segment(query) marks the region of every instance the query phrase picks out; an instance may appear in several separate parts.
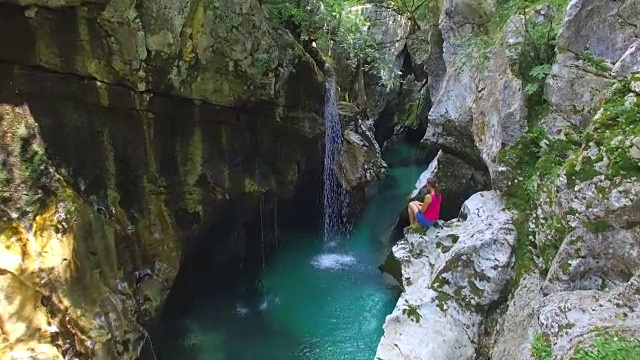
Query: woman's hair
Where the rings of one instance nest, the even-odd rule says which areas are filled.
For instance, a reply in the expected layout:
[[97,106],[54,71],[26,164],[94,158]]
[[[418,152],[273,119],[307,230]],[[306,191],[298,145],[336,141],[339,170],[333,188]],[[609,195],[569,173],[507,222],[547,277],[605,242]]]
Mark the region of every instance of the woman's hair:
[[427,179],[427,185],[435,191],[436,195],[441,195],[441,191],[435,179],[431,177]]

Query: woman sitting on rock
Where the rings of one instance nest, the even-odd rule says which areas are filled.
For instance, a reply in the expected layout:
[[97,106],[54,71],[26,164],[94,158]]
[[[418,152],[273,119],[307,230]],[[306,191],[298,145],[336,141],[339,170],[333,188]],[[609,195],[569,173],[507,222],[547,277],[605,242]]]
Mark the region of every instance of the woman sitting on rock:
[[429,178],[427,181],[428,193],[425,197],[424,202],[414,201],[410,202],[408,206],[408,210],[410,225],[416,224],[416,222],[426,228],[430,227],[439,219],[442,197],[441,192],[434,178]]

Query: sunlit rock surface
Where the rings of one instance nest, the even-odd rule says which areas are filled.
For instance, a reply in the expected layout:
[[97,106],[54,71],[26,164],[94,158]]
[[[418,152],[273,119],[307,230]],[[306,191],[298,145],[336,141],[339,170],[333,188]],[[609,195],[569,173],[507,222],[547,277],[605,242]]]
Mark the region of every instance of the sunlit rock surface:
[[475,194],[465,202],[459,219],[444,223],[441,227],[429,229],[424,235],[408,230],[405,238],[393,247],[393,256],[400,267],[400,280],[404,290],[394,310],[387,318],[384,325],[384,334],[378,347],[376,359],[475,359],[475,345],[478,339],[483,310],[498,298],[510,275],[515,239],[515,232],[510,216],[496,192],[489,191]]

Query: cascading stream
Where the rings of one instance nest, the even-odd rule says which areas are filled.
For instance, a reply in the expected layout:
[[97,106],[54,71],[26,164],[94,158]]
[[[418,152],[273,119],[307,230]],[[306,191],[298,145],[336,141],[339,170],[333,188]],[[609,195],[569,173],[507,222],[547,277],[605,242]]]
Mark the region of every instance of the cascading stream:
[[324,117],[325,133],[324,177],[323,200],[324,226],[324,242],[329,245],[337,243],[341,236],[344,234],[346,225],[345,217],[346,205],[348,200],[347,195],[340,183],[337,174],[337,166],[342,147],[342,129],[336,95],[336,83],[335,76],[328,76],[325,85]]

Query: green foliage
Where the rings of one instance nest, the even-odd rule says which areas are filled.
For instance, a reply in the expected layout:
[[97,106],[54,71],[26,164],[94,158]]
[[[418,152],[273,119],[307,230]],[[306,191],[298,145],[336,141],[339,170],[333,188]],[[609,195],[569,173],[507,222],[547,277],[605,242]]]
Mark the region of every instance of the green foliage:
[[581,349],[570,359],[573,360],[640,360],[640,339],[636,338],[627,338],[615,333],[603,333],[593,340],[592,345]]
[[407,316],[410,320],[416,323],[420,323],[422,317],[420,313],[419,314],[419,309],[417,305],[411,304],[405,299],[404,301],[405,303],[405,307],[402,311],[403,315]]
[[607,73],[613,70],[606,64],[606,60],[602,58],[598,57],[591,52],[589,48],[585,48],[583,52],[576,54],[576,58],[587,63],[592,66],[595,70],[600,72]]
[[529,76],[537,81],[527,84],[524,90],[527,95],[532,95],[539,91],[543,82],[551,71],[551,64],[543,64],[535,67],[530,71]]
[[[521,55],[519,59],[518,72],[528,88],[527,92],[532,95],[537,93],[539,100],[541,96],[541,84],[544,80],[530,75],[530,71],[537,66],[551,64],[555,56],[555,40],[564,11],[568,5],[568,0],[503,0],[496,3],[495,10],[487,14],[488,22],[484,26],[484,31],[480,33],[465,39],[462,44],[462,48],[456,59],[457,68],[460,69],[471,61],[480,66],[485,65],[492,55],[490,51],[503,41],[504,34],[503,30],[508,20],[515,15],[521,15],[525,17],[523,33],[524,37],[521,47]],[[547,4],[556,8],[558,13],[552,17],[548,17],[539,22],[535,20],[532,12],[534,8]]]
[[[584,137],[584,146],[589,147],[592,143],[601,150],[593,157],[585,156],[581,157],[575,156],[568,161],[565,171],[569,186],[573,187],[577,181],[585,181],[602,174],[596,169],[596,165],[606,159],[608,163],[605,176],[611,181],[617,177],[640,178],[640,166],[637,160],[630,158],[629,153],[629,146],[625,140],[640,136],[640,100],[627,99],[627,95],[631,93],[630,80],[625,80],[617,84],[604,102],[601,114],[594,119]],[[601,193],[606,194],[606,189],[602,189]]]
[[607,177],[611,179],[620,176],[640,178],[640,168],[639,163],[629,157],[628,148],[624,141],[620,141],[620,137],[629,138],[640,136],[640,99],[627,100],[627,95],[631,93],[631,80],[624,80],[618,84],[604,102],[602,114],[594,120],[589,130],[585,136],[585,143],[592,143],[603,148],[605,154],[610,163]]
[[[533,234],[529,227],[529,222],[539,202],[540,195],[537,186],[537,182],[552,183],[559,174],[564,164],[579,147],[580,142],[577,137],[568,136],[567,139],[549,139],[541,126],[533,125],[514,145],[499,152],[497,160],[514,171],[512,183],[505,192],[507,207],[515,212],[514,222],[517,232],[516,255],[516,282],[535,265],[532,249],[536,249],[543,260],[545,267],[548,268],[568,230],[562,219],[552,219],[547,226],[552,230],[557,241],[539,249],[533,240]],[[546,111],[542,111],[539,115],[543,117]],[[545,268],[540,270],[547,272]]]
[[299,6],[298,1],[285,0],[281,1],[265,2],[265,9],[269,17],[272,21],[285,27],[290,27],[288,28],[296,27],[302,29],[308,29],[310,25],[310,18]]
[[552,360],[552,350],[550,342],[543,334],[537,333],[534,337],[532,342],[531,347],[532,356],[537,360]]
[[409,19],[415,22],[427,20],[431,23],[437,23],[440,12],[440,0],[386,0],[386,5],[394,9],[399,13],[404,15]]
[[[615,87],[604,103],[602,113],[583,134],[578,130],[567,132],[564,139],[548,139],[544,131],[537,123],[537,119],[546,116],[546,104],[535,108],[537,112],[530,125],[529,131],[512,146],[499,152],[498,161],[513,170],[513,180],[505,192],[507,206],[515,212],[514,223],[518,233],[516,248],[516,282],[535,265],[534,256],[539,256],[544,267],[540,269],[543,273],[547,271],[569,229],[563,218],[546,216],[544,225],[553,241],[538,248],[533,240],[533,235],[529,227],[529,222],[539,203],[539,198],[545,194],[539,187],[540,184],[552,184],[562,171],[566,177],[569,188],[573,188],[576,182],[589,180],[600,174],[595,165],[607,158],[609,162],[606,176],[611,180],[619,176],[640,178],[640,164],[629,157],[629,143],[625,140],[640,136],[640,100],[632,100],[626,96],[631,92],[630,81],[625,80]],[[582,224],[592,233],[600,233],[609,229],[610,225],[602,221],[587,221]],[[588,156],[578,157],[593,143],[601,150],[592,158]],[[607,190],[603,188],[597,188],[598,193],[605,195]],[[540,77],[544,76],[544,71],[536,71],[536,76]]]
[[271,0],[263,4],[273,24],[287,29],[301,41],[309,43],[315,42],[319,51],[327,57],[331,54],[332,49],[339,48],[344,57],[353,68],[360,68],[380,77],[382,86],[392,86],[398,74],[391,65],[393,60],[385,56],[380,50],[389,44],[379,44],[370,31],[370,24],[359,7],[366,3],[356,0],[318,0],[316,9],[310,11],[301,7],[301,2],[290,0]]

